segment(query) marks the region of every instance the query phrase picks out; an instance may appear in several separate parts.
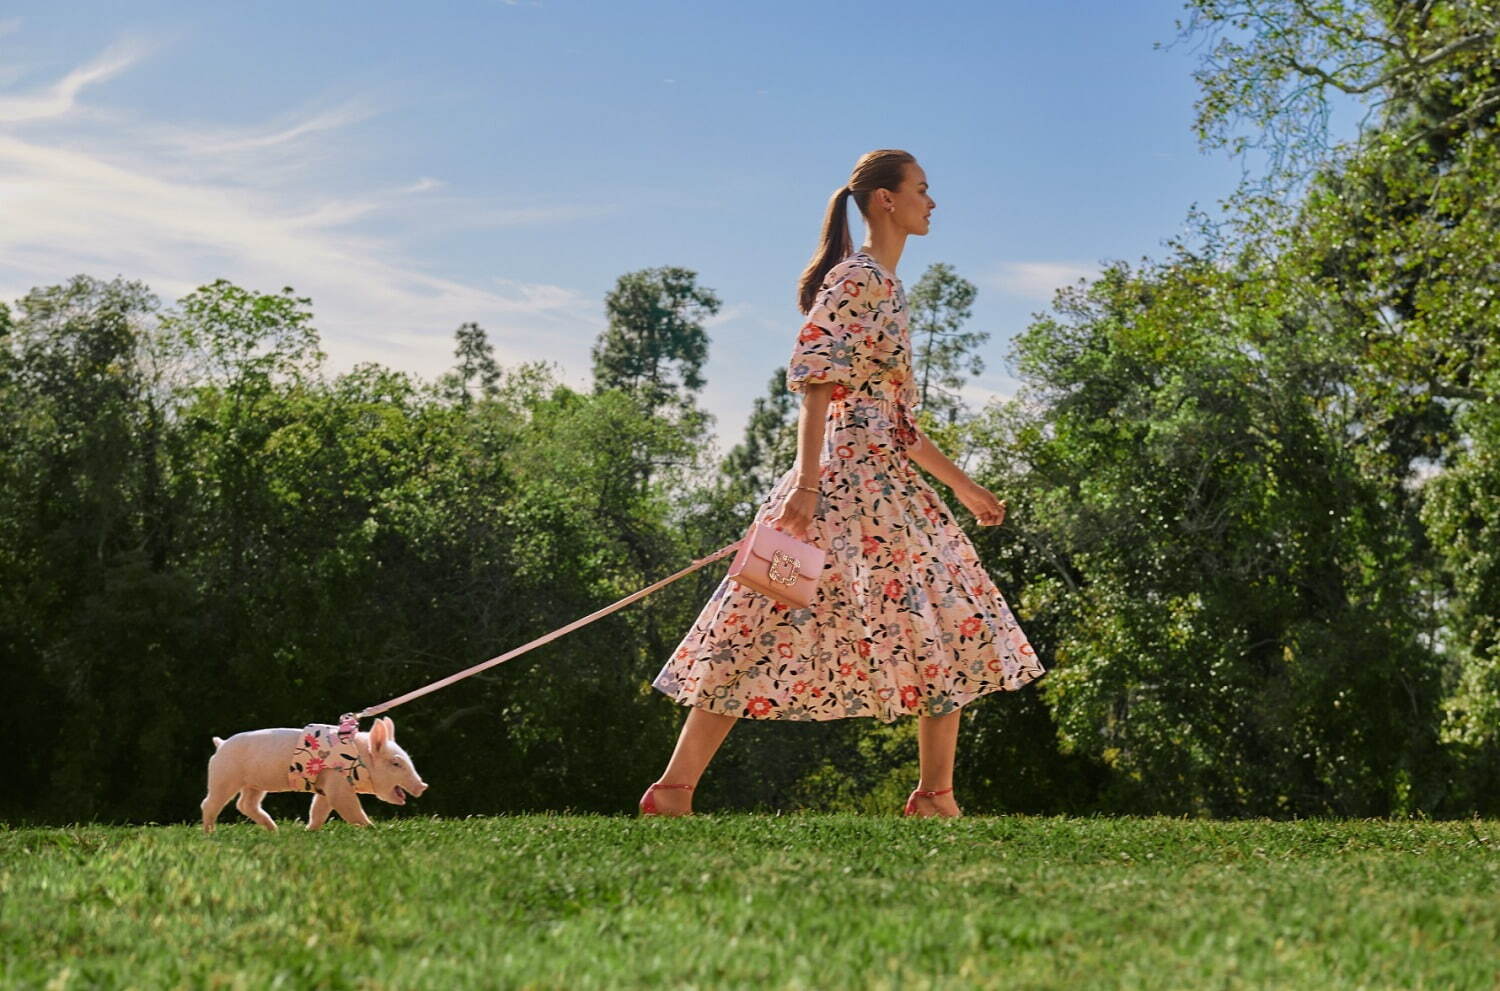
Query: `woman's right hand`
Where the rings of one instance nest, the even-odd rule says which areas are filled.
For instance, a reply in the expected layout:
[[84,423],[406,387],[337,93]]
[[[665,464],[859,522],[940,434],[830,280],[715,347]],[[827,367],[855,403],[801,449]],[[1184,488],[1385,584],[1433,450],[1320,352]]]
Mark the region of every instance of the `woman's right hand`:
[[766,519],[767,523],[797,539],[804,540],[816,510],[818,497],[818,493],[802,488],[792,489],[789,496],[782,502],[779,513]]

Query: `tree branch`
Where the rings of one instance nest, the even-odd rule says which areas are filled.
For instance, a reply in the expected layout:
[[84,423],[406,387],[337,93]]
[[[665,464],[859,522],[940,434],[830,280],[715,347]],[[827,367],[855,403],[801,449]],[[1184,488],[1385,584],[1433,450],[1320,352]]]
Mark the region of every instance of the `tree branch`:
[[1489,109],[1500,109],[1500,87],[1496,87],[1487,98],[1458,114],[1445,118],[1430,128],[1403,141],[1401,146],[1403,150],[1418,142],[1441,131],[1447,130],[1468,118],[1478,115]]
[[[1344,29],[1318,14],[1306,0],[1293,0],[1306,18],[1323,27],[1333,33],[1342,33]],[[1373,36],[1358,32],[1352,32],[1352,36],[1360,40],[1383,47],[1390,51],[1397,51],[1409,58],[1409,54],[1404,45],[1379,36]]]

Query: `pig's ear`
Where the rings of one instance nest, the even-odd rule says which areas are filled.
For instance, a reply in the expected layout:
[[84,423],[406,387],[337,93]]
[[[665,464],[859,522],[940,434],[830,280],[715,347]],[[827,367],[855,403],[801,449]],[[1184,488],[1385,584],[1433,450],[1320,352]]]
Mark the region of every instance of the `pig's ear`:
[[390,739],[390,732],[385,721],[378,719],[373,724],[370,733],[370,745],[372,750],[377,751],[383,748]]
[[385,717],[379,717],[385,724],[387,729],[389,741],[394,743],[396,733],[394,723],[389,717]]

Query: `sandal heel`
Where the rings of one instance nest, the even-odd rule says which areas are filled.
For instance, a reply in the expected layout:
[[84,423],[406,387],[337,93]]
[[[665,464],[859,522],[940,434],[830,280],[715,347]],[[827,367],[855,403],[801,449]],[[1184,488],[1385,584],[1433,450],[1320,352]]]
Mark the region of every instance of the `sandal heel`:
[[953,791],[953,786],[947,788],[938,790],[928,790],[914,789],[908,799],[904,809],[904,816],[910,816],[916,815],[916,799],[919,797],[927,797],[929,798],[948,793]]
[[[649,786],[638,803],[639,810],[642,815],[663,815],[656,806],[652,792],[658,788],[678,788],[690,790],[695,786],[691,784],[665,784],[657,782]],[[683,815],[691,815],[694,813],[688,812]]]

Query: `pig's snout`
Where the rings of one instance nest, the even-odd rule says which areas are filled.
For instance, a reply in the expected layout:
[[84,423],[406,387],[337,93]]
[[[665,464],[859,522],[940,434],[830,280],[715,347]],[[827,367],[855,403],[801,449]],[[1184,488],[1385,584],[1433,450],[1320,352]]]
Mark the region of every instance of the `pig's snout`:
[[392,804],[404,805],[408,795],[414,798],[419,797],[427,790],[427,783],[418,781],[412,785],[410,789],[403,785],[394,785],[392,789],[392,796],[390,800]]

